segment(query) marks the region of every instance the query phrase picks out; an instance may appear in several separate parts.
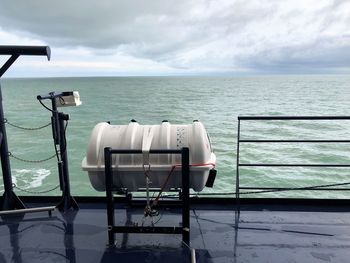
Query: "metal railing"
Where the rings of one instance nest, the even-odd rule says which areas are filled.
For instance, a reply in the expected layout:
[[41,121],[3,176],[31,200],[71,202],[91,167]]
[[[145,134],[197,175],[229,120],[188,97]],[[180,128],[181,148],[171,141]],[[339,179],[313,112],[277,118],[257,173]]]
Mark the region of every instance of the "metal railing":
[[259,192],[266,192],[294,190],[331,191],[349,191],[350,188],[342,188],[328,187],[331,186],[349,185],[349,183],[332,184],[319,186],[303,187],[290,188],[284,187],[267,187],[245,186],[240,186],[240,168],[243,167],[330,167],[345,168],[350,167],[350,164],[319,163],[246,163],[240,163],[240,145],[243,143],[292,143],[306,143],[325,144],[330,143],[334,144],[343,143],[350,143],[350,140],[344,139],[324,139],[272,139],[241,139],[241,122],[246,121],[313,121],[317,120],[321,121],[338,120],[350,120],[350,116],[238,116],[237,141],[236,171],[236,189],[235,193],[238,206],[240,206],[240,190],[263,190]]

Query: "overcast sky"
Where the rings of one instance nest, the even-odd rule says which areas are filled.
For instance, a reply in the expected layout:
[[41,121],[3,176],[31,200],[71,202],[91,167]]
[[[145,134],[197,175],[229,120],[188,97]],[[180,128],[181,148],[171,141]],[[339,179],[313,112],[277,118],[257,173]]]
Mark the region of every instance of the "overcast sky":
[[[53,57],[49,63],[40,57],[20,58],[5,76],[73,76],[170,75],[221,75],[299,73],[350,73],[350,0],[289,0],[264,1],[204,0],[127,0],[123,1],[109,0],[90,1],[84,0],[65,1],[21,0],[0,0],[0,45],[50,45]],[[2,56],[0,62],[6,61]]]

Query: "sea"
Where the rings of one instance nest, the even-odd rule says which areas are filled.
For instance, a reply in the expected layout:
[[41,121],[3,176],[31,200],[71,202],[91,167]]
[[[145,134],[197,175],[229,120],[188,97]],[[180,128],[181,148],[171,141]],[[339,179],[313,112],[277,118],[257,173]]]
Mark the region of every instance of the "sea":
[[[108,121],[116,125],[126,125],[134,118],[141,124],[160,124],[164,119],[173,124],[189,124],[199,119],[204,125],[210,137],[213,149],[217,157],[217,175],[213,188],[207,188],[199,194],[222,196],[233,196],[235,188],[237,145],[237,116],[350,116],[350,76],[342,75],[259,75],[255,76],[215,77],[211,76],[203,77],[92,77],[11,79],[3,79],[1,84],[13,182],[16,186],[15,191],[20,195],[60,195],[60,191],[57,187],[59,181],[51,126],[38,130],[29,130],[19,129],[11,125],[29,128],[39,127],[50,123],[51,113],[36,100],[37,95],[45,95],[52,91],[79,91],[82,102],[82,106],[60,108],[61,111],[69,115],[69,122],[66,130],[71,188],[72,194],[76,196],[101,196],[105,193],[95,191],[91,186],[87,173],[81,170],[81,163],[85,155],[91,131],[97,123]],[[259,143],[240,144],[240,163],[261,163],[350,164],[350,143]],[[240,167],[240,186],[253,187],[282,187],[291,188],[323,185],[344,184],[338,187],[350,188],[347,184],[350,180],[350,167]],[[241,139],[332,139],[350,140],[350,120],[324,120],[316,121],[241,121]],[[349,198],[350,191],[304,191],[300,190],[246,194],[245,197],[333,198]],[[4,188],[0,178],[0,192]]]

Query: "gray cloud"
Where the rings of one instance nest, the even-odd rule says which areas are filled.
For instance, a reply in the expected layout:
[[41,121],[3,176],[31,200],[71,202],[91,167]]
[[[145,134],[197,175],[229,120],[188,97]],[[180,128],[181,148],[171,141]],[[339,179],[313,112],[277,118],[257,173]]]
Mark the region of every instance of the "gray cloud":
[[113,48],[119,45],[151,40],[156,41],[161,39],[161,34],[167,33],[161,28],[167,25],[167,19],[161,21],[163,14],[171,18],[182,12],[186,5],[176,5],[176,1],[139,1],[135,0],[125,1],[89,1],[80,0],[67,2],[55,1],[49,2],[40,0],[28,1],[12,1],[6,0],[1,2],[0,15],[0,23],[3,28],[9,30],[16,30],[33,34],[59,45],[74,46],[85,46],[95,48]]
[[350,8],[348,1],[330,1],[321,5],[317,0],[305,6],[304,1],[228,1],[192,0],[164,1],[160,0],[144,1],[133,0],[125,1],[86,1],[82,0],[70,1],[44,1],[40,0],[26,1],[2,0],[0,6],[0,26],[3,30],[24,36],[43,40],[52,46],[73,49],[79,47],[85,48],[97,56],[102,56],[118,53],[134,57],[147,59],[164,64],[175,69],[198,71],[216,71],[291,72],[304,71],[308,68],[314,70],[331,69],[335,71],[339,68],[350,68],[349,52],[350,48],[350,15],[346,10]]
[[271,49],[267,49],[257,54],[253,57],[247,57],[241,56],[239,59],[241,65],[247,68],[253,69],[257,72],[273,73],[277,72],[284,73],[334,73],[340,72],[347,73],[349,70],[350,62],[350,45],[337,45],[337,41],[342,42],[338,39],[318,39],[313,43],[297,46],[284,46]]

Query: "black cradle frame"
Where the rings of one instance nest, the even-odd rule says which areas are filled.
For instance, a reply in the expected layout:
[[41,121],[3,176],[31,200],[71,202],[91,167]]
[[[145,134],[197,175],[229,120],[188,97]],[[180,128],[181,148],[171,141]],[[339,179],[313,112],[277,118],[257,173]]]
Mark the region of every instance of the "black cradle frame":
[[189,184],[190,180],[189,175],[190,175],[189,154],[189,148],[185,147],[181,149],[173,150],[169,149],[169,150],[162,149],[149,151],[150,154],[181,154],[182,160],[181,164],[182,170],[182,189],[181,200],[178,201],[182,208],[182,227],[150,226],[145,227],[143,226],[115,226],[114,200],[113,193],[114,188],[113,183],[112,156],[114,154],[142,154],[142,150],[118,149],[113,149],[109,147],[104,148],[105,166],[105,175],[107,206],[108,233],[109,245],[115,245],[115,233],[162,234],[182,234],[182,241],[187,245],[189,245],[190,237],[190,207]]

